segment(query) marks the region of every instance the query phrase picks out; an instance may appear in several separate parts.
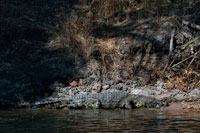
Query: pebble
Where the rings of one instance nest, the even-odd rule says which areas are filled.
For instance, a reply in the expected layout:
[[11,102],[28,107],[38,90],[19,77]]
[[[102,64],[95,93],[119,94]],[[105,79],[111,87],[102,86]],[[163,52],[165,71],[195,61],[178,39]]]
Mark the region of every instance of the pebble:
[[107,85],[111,85],[110,86],[114,84],[114,80],[103,80],[103,84]]
[[196,88],[189,93],[191,95],[200,95],[200,88]]
[[97,92],[101,92],[102,87],[101,83],[95,83],[92,88],[92,90]]
[[173,89],[174,88],[174,84],[170,82],[166,82],[168,83],[165,83],[165,87],[168,89]]
[[72,82],[68,84],[72,87],[77,87],[78,86],[78,82],[76,81],[72,81]]
[[122,83],[120,83],[115,86],[117,90],[122,90],[124,86],[124,84]]
[[85,85],[87,82],[87,80],[85,79],[80,79],[79,82],[80,85]]
[[105,90],[106,90],[110,88],[110,85],[105,85],[102,87],[104,91]]

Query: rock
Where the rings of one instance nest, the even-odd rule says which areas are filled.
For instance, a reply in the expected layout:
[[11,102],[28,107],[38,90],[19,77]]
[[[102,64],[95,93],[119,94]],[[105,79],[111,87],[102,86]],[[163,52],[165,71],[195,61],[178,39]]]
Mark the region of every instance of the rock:
[[78,94],[79,93],[83,90],[82,89],[79,85],[76,89],[78,90]]
[[110,87],[110,85],[103,85],[102,89],[105,90],[109,89]]
[[190,92],[189,95],[200,95],[200,88],[196,88]]
[[86,90],[87,87],[83,86],[80,86],[80,90],[82,91]]
[[185,96],[185,94],[183,93],[179,93],[181,94],[177,94],[174,96],[174,100],[175,99],[179,101],[183,101],[182,100],[186,99]]
[[94,74],[90,75],[89,78],[93,80],[98,81],[100,80],[100,77]]
[[174,84],[170,82],[166,82],[168,83],[165,83],[165,87],[168,89],[173,89],[174,88]]
[[107,90],[107,92],[121,92],[118,90],[114,89],[111,89]]
[[85,79],[80,79],[79,82],[80,85],[86,85],[87,84],[87,80]]
[[72,82],[68,84],[72,87],[77,87],[78,86],[78,82],[76,81],[72,81]]
[[62,87],[64,88],[60,88],[58,92],[64,93],[68,93],[68,90],[72,87]]
[[101,83],[96,83],[92,86],[92,90],[97,92],[101,92],[102,87]]
[[92,87],[89,87],[85,89],[84,92],[91,92]]
[[115,81],[115,84],[119,83],[123,81],[121,76],[122,72],[122,70],[118,70],[114,73],[113,73],[111,78],[113,78],[111,79]]
[[122,91],[128,91],[128,86],[127,88],[126,86],[122,88]]
[[117,90],[122,90],[124,88],[124,84],[122,83],[120,83],[115,86]]
[[69,90],[68,94],[70,95],[74,95],[73,91],[71,90]]
[[91,85],[85,86],[84,91],[85,92],[91,92],[93,87],[93,85],[89,84]]
[[162,82],[161,81],[157,81],[156,85],[154,85],[158,88],[157,89],[161,90],[165,88],[165,84]]
[[130,86],[134,83],[130,80],[127,80],[125,84],[126,86]]
[[131,94],[138,95],[150,96],[149,92],[144,90],[138,89],[132,89],[131,92]]
[[110,86],[114,84],[114,80],[103,80],[103,84],[107,85],[111,85]]

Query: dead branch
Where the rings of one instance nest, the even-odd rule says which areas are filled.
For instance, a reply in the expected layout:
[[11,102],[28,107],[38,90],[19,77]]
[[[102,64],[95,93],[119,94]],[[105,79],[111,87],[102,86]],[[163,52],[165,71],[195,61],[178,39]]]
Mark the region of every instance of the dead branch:
[[171,56],[173,48],[173,44],[175,32],[175,29],[173,29],[171,35],[170,43],[169,56]]
[[195,56],[193,55],[191,55],[191,56],[183,60],[172,66],[173,67],[175,67],[180,64],[184,62],[193,57]]
[[200,52],[200,49],[199,51],[195,53],[193,58],[189,64],[187,68],[188,69],[195,59]]
[[184,49],[192,43],[199,39],[200,39],[200,37],[198,37],[194,38],[193,40],[191,40],[185,44],[181,46],[181,49]]
[[195,24],[185,20],[183,20],[182,23],[186,25],[196,29],[199,30],[200,30],[200,25]]

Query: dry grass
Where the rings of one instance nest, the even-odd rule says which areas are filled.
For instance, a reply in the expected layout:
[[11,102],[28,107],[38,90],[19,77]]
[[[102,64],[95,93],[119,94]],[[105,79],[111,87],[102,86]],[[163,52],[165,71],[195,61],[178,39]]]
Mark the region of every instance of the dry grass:
[[[35,2],[16,1],[14,2],[2,0],[0,4],[6,6],[0,8],[2,21],[0,21],[1,31],[0,38],[3,42],[1,46],[2,50],[9,49],[7,57],[15,58],[13,55],[23,56],[19,49],[23,49],[29,54],[23,53],[27,56],[36,56],[44,49],[51,52],[49,55],[44,57],[42,62],[50,62],[57,55],[62,56],[75,65],[85,64],[88,69],[89,73],[95,73],[97,70],[104,74],[110,74],[110,75],[120,69],[123,69],[129,72],[132,77],[141,71],[145,71],[151,74],[157,73],[158,78],[162,78],[160,74],[166,64],[165,57],[168,50],[168,45],[170,38],[170,33],[173,28],[177,28],[177,33],[183,31],[187,33],[191,32],[194,37],[198,37],[198,32],[191,30],[185,30],[180,21],[188,16],[199,12],[199,8],[195,6],[200,1],[196,0],[179,0],[175,1],[167,0],[86,0],[80,0],[82,4],[76,4],[73,9],[70,9],[70,13],[66,15],[65,10],[72,7],[65,7],[67,4],[61,2],[59,3],[54,2],[46,3],[41,1]],[[194,43],[190,45],[185,49],[185,54],[179,54],[184,51],[179,48],[191,40],[187,38],[185,42],[182,44],[175,46],[174,53],[174,57],[169,61],[169,65],[164,74],[165,78],[168,73],[175,72],[177,73],[176,77],[184,76],[183,78],[195,79],[193,80],[189,80],[193,86],[198,86],[197,82],[199,77],[199,53],[193,61],[190,59],[178,66],[181,68],[172,67],[191,55],[191,47]],[[160,42],[155,39],[155,36],[159,35],[162,34],[166,36],[165,44],[159,45]],[[130,50],[126,51],[125,48],[125,54],[122,54],[121,49],[127,47],[128,49],[130,44]],[[196,53],[199,47],[194,46],[193,53]],[[52,53],[56,55],[52,57],[48,57]],[[154,56],[160,57],[157,59],[153,59]],[[26,36],[25,33],[33,33],[31,34]],[[7,18],[6,14],[12,15]],[[45,17],[47,12],[49,17]],[[160,52],[165,54],[160,56]],[[61,51],[62,55],[58,55]],[[187,72],[190,70],[190,74]],[[25,50],[29,48],[30,50]]]
[[[80,10],[76,13],[77,17],[72,16],[72,19],[70,19],[72,25],[71,27],[74,33],[72,33],[73,39],[78,41],[79,45],[78,47],[83,51],[85,59],[90,62],[94,59],[98,60],[98,67],[102,66],[103,73],[111,74],[116,71],[120,69],[127,70],[130,74],[134,74],[137,71],[152,71],[157,73],[158,78],[163,78],[162,76],[166,77],[166,73],[170,73],[171,71],[175,71],[171,67],[178,62],[188,57],[190,53],[178,58],[177,59],[174,52],[174,58],[173,56],[171,60],[175,59],[173,63],[168,68],[164,75],[160,76],[164,68],[166,61],[164,58],[152,59],[152,56],[156,55],[159,56],[158,52],[166,52],[168,48],[161,49],[162,47],[153,46],[149,47],[155,41],[150,41],[146,43],[145,37],[152,39],[156,34],[155,33],[168,35],[168,39],[170,40],[170,34],[173,27],[180,29],[177,32],[184,30],[180,20],[191,14],[192,8],[197,1],[192,2],[188,0],[180,1],[176,1],[165,0],[161,1],[157,0],[153,0],[149,1],[145,0],[137,0],[133,1],[127,0],[109,0],[111,1],[103,0],[95,0],[91,1],[87,0],[82,0],[82,6],[79,6]],[[136,39],[132,37],[132,33],[139,33],[144,34],[146,31],[147,35],[143,37],[137,42],[143,44],[140,46],[135,46],[127,57],[123,59],[120,50],[120,46],[129,44]],[[189,65],[191,61],[185,62],[181,69],[176,69],[177,72],[175,77],[177,78],[181,76],[184,78],[189,78],[186,73],[187,68],[188,66],[197,73],[199,73],[198,66],[199,59],[198,57]],[[164,24],[169,25],[170,28],[166,30],[161,31],[160,27]],[[93,63],[88,63],[90,70],[93,67],[92,71],[95,71],[97,65],[91,64]],[[193,80],[191,86],[197,86],[196,83],[198,80],[198,78]],[[174,51],[178,51],[180,47],[175,47]],[[145,54],[150,54],[148,58]],[[136,57],[140,57],[140,59],[135,59]],[[153,35],[150,31],[154,31]],[[188,81],[186,85],[190,84]],[[153,23],[149,23],[150,20]],[[97,52],[95,55],[94,51]],[[177,85],[178,88],[178,82]]]

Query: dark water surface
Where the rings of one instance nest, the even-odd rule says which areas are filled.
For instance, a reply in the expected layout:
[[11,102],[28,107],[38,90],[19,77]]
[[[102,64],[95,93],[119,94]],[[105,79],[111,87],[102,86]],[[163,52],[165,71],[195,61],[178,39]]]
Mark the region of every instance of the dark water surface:
[[0,111],[0,133],[17,133],[15,132],[23,133],[33,133],[48,133],[77,132],[139,132],[150,132],[154,131],[159,132],[200,132],[200,113],[196,112],[172,112],[153,110],[100,110],[30,110],[24,109],[22,110]]

